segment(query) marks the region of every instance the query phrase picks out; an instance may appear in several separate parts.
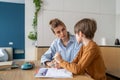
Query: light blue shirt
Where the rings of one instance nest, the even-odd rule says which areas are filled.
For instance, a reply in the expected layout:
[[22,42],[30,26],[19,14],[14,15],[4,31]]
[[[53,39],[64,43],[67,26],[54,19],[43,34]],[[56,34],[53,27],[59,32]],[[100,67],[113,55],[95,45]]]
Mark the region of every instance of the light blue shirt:
[[70,40],[68,42],[67,46],[64,46],[59,38],[55,39],[52,43],[49,49],[42,55],[41,59],[41,63],[45,64],[44,63],[44,62],[49,61],[51,61],[53,58],[56,52],[59,52],[64,60],[70,62],[73,60],[80,49],[80,48],[82,44],[80,44],[82,43],[78,44],[74,35],[69,34],[70,36]]

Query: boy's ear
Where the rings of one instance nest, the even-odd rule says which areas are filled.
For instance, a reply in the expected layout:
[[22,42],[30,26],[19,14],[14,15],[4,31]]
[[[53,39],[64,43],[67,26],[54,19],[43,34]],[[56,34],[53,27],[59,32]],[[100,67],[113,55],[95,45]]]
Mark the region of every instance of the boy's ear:
[[81,37],[83,36],[83,33],[81,31],[77,34]]
[[80,30],[79,36],[80,34],[80,37],[85,37],[85,36]]

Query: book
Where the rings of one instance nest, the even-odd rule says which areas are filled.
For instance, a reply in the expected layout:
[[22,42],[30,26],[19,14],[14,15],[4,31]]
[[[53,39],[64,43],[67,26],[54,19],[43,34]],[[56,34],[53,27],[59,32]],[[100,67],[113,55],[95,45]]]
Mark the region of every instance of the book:
[[12,65],[13,61],[8,61],[4,62],[0,62],[0,70],[10,69]]
[[67,69],[63,69],[51,68],[41,68],[35,73],[35,77],[44,77],[48,78],[46,77],[51,78],[73,78],[73,74],[69,71],[65,70]]

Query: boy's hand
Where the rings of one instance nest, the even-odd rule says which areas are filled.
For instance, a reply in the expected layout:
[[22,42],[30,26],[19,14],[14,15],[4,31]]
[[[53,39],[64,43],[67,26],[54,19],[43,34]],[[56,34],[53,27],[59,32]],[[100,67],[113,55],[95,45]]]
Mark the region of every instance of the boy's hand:
[[60,53],[57,52],[54,57],[54,58],[57,63],[61,63],[59,62],[62,61],[62,55],[61,57]]
[[55,68],[59,68],[57,69],[61,68],[58,63],[54,60],[48,62],[46,62],[46,64],[48,67]]
[[59,64],[55,61],[54,65],[55,63],[55,68],[60,69],[61,68]]

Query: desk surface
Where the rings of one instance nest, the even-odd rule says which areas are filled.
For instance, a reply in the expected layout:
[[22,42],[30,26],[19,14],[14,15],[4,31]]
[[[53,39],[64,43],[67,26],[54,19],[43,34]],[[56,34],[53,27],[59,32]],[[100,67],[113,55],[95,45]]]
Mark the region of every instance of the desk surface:
[[84,75],[74,75],[74,77],[72,78],[61,78],[63,79],[59,78],[61,79],[55,78],[38,78],[34,77],[34,74],[37,69],[39,69],[39,63],[41,62],[36,61],[35,64],[35,68],[31,70],[21,70],[20,68],[8,70],[0,71],[0,80],[94,80]]

